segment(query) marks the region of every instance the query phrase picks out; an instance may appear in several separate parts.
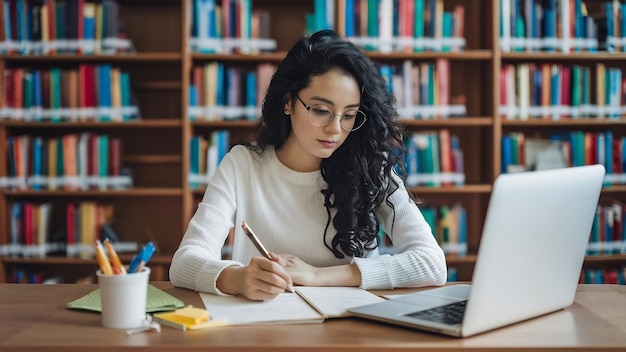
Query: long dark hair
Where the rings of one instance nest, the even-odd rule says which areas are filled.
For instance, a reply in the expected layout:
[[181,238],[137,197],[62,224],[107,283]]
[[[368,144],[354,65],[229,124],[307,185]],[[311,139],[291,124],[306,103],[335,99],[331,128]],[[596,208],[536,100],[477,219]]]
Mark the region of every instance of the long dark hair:
[[[386,198],[399,187],[390,174],[398,167],[404,175],[404,146],[402,142],[402,129],[395,122],[396,113],[393,97],[376,67],[355,45],[343,39],[331,30],[324,30],[298,40],[278,66],[269,85],[262,108],[262,117],[258,126],[260,130],[256,145],[249,146],[261,153],[268,144],[280,148],[291,132],[291,120],[284,115],[283,108],[289,99],[295,104],[296,95],[310,84],[311,78],[335,70],[349,75],[355,79],[361,90],[361,109],[368,119],[360,129],[350,132],[346,140],[329,158],[323,159],[320,166],[322,175],[329,187],[321,191],[325,198],[324,206],[327,210],[328,218],[324,235],[324,243],[338,259],[345,256],[364,257],[365,251],[376,248],[380,224],[373,210],[384,201],[391,205]],[[326,239],[331,217],[331,208],[336,208],[336,214],[332,220],[336,232],[330,245]]]

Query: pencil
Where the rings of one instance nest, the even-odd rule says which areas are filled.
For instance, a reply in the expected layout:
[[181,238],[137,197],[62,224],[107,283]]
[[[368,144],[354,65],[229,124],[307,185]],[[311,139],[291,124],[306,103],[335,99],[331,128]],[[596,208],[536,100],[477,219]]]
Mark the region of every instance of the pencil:
[[[263,245],[258,238],[250,228],[245,221],[242,221],[242,228],[245,234],[247,235],[258,250],[263,256],[272,261],[273,261],[273,259],[271,255]],[[291,293],[295,293],[294,288],[290,285],[289,284],[288,289]]]
[[106,275],[110,275],[113,274],[111,264],[105,253],[104,249],[100,240],[96,240],[95,247],[96,257],[100,267],[102,274]]
[[126,274],[126,270],[124,266],[122,264],[110,240],[107,238],[104,242],[104,244],[106,248],[110,258],[112,266],[112,270],[114,274]]

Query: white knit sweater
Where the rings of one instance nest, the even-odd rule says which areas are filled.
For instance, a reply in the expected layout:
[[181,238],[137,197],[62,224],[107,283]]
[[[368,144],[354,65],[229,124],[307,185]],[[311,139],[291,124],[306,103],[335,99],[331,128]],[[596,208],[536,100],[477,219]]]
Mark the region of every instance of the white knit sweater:
[[[379,255],[377,250],[369,252],[365,258],[350,258],[338,259],[324,244],[323,233],[328,219],[321,190],[327,187],[319,171],[311,172],[296,172],[283,165],[277,158],[273,148],[269,147],[260,155],[243,146],[235,146],[225,157],[210,180],[205,193],[172,260],[169,274],[171,282],[176,286],[217,294],[223,294],[216,287],[217,278],[223,269],[232,265],[247,265],[252,257],[260,254],[243,232],[240,225],[245,220],[269,251],[279,254],[293,254],[311,265],[321,267],[340,265],[354,262],[361,271],[363,289],[388,289],[398,287],[441,285],[446,282],[446,264],[443,252],[437,243],[428,224],[400,181],[401,187],[390,196],[395,210],[395,221],[392,226],[394,211],[384,202],[376,211],[384,229],[390,233],[396,255]],[[221,250],[229,230],[235,227],[232,260],[221,260]],[[335,232],[331,222],[326,236],[329,244]]]

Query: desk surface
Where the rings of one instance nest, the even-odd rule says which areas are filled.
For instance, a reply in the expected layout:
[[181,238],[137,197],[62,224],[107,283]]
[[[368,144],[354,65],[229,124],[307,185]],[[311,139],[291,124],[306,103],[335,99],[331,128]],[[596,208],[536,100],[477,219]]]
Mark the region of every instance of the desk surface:
[[[626,350],[626,286],[610,285],[580,285],[574,304],[566,309],[534,319],[472,337],[461,339],[441,336],[354,318],[332,319],[320,324],[223,327],[205,330],[183,331],[163,326],[161,333],[149,332],[127,336],[124,330],[113,330],[102,328],[99,314],[65,309],[65,304],[90,292],[97,285],[46,285],[0,284],[0,351],[124,351],[132,349],[141,349],[153,351],[224,351],[229,350],[246,351],[374,351],[426,349],[440,351],[475,350],[552,350],[609,351]],[[153,284],[189,304],[202,307],[202,302],[198,294],[188,290],[173,287],[169,282],[154,282]],[[409,292],[397,289],[397,293]]]

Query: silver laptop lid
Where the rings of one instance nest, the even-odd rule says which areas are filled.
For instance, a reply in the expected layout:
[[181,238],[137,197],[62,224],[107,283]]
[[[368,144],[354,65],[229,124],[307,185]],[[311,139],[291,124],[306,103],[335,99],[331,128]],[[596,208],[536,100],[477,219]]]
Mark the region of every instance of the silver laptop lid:
[[472,283],[472,288],[462,327],[462,336],[468,336],[563,308],[572,304],[581,271],[605,172],[602,164],[571,168],[500,175],[495,182],[488,207]]

